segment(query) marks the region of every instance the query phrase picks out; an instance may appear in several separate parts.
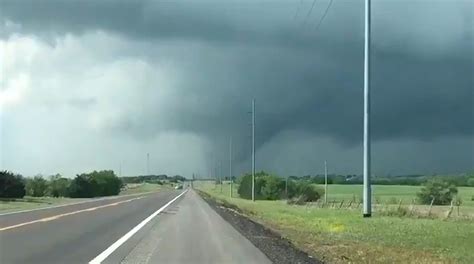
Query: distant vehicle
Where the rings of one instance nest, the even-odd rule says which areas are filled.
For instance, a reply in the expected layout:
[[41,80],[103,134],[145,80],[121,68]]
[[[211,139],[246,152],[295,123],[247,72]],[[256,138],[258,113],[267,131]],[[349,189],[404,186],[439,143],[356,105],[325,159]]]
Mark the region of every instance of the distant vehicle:
[[174,188],[177,190],[183,189],[183,186],[182,185],[178,185]]

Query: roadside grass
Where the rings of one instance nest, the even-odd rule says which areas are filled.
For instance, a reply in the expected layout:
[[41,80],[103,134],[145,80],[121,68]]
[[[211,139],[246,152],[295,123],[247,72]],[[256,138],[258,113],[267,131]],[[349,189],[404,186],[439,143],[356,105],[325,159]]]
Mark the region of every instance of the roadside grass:
[[88,199],[86,198],[71,198],[61,197],[57,198],[51,197],[32,197],[26,196],[21,199],[0,199],[0,212],[4,213],[16,211],[33,209],[51,206],[78,202],[83,201]]
[[195,184],[195,187],[209,194],[217,199],[237,206],[247,215],[256,220],[277,231],[296,245],[318,258],[331,263],[467,263],[474,263],[474,221],[461,220],[421,219],[407,217],[387,216],[381,216],[376,214],[371,218],[363,219],[359,210],[340,210],[302,206],[287,205],[284,201],[258,201],[254,202],[236,197],[230,198],[228,185],[223,185],[222,194],[219,186],[207,183]]
[[[56,198],[52,197],[32,197],[26,196],[21,199],[0,199],[0,213],[7,213],[17,211],[36,209],[52,206],[60,205],[79,202],[89,200],[95,198],[76,198],[60,197]],[[127,195],[158,191],[167,188],[172,188],[168,185],[163,185],[143,183],[144,184],[130,184],[125,188],[121,191],[119,195]]]

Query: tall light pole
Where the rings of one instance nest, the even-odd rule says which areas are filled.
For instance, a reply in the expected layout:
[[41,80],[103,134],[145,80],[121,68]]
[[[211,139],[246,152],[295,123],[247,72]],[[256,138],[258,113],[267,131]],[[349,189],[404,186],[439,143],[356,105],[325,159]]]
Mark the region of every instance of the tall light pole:
[[328,188],[328,180],[327,176],[328,178],[327,172],[328,172],[327,167],[327,163],[326,159],[324,163],[325,171],[325,198],[324,196],[325,200],[325,204],[327,204]]
[[371,185],[370,181],[371,167],[371,156],[370,133],[370,44],[371,22],[371,0],[365,0],[365,31],[364,54],[364,122],[363,145],[363,178],[364,182],[363,195],[363,217],[371,217]]
[[230,137],[229,148],[229,169],[230,185],[230,197],[232,198],[233,179],[232,176],[232,137]]
[[255,99],[253,99],[252,102],[252,201],[255,201]]

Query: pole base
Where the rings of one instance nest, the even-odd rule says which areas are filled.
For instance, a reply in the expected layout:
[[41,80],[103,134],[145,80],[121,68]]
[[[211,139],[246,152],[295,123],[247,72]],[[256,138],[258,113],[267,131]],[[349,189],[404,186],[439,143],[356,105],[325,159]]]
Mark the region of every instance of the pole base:
[[370,218],[371,216],[371,214],[363,214],[363,217],[366,218]]

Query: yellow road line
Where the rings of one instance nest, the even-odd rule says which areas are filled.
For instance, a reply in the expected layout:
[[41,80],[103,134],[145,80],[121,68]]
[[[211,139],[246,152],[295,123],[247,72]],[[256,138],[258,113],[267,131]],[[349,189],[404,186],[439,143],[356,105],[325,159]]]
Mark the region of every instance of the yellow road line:
[[84,212],[93,211],[99,209],[118,205],[120,204],[129,202],[143,198],[144,197],[138,197],[131,199],[122,201],[104,205],[99,206],[80,210],[72,212],[56,215],[44,218],[31,221],[18,224],[1,228],[0,227],[0,232],[3,231],[18,228],[24,226],[42,222],[47,222],[55,220],[63,217],[72,215]]

